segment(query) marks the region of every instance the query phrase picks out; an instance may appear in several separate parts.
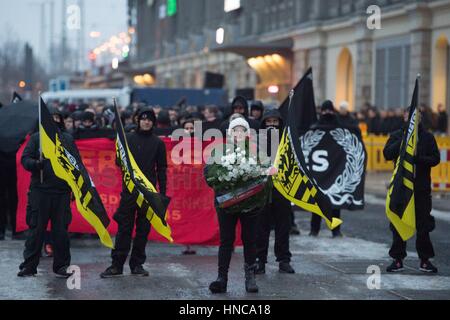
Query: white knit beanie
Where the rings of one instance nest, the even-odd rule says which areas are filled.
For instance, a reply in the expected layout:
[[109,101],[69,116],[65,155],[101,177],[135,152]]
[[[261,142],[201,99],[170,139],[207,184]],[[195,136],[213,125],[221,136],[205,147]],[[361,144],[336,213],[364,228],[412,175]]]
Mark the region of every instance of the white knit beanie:
[[250,129],[250,127],[248,123],[245,119],[241,118],[237,118],[233,120],[229,123],[228,133],[231,134],[231,131],[236,127],[240,126],[244,127],[248,132]]

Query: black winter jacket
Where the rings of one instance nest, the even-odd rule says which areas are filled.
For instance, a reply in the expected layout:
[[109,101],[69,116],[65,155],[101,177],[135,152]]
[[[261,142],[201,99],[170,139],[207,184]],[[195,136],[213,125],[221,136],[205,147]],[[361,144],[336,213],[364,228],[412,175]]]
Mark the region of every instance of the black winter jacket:
[[156,182],[158,182],[159,190],[160,194],[166,194],[167,176],[167,168],[166,147],[163,141],[153,133],[147,133],[139,131],[135,132],[129,133],[126,136],[129,148],[138,166],[142,172],[156,188]]
[[[415,161],[416,165],[416,176],[414,184],[415,192],[420,191],[431,193],[431,168],[437,166],[440,162],[440,153],[435,139],[433,135],[427,131],[420,125],[419,128],[419,133],[417,153]],[[399,155],[403,134],[403,130],[401,129],[392,133],[384,148],[383,153],[386,160],[396,162]]]

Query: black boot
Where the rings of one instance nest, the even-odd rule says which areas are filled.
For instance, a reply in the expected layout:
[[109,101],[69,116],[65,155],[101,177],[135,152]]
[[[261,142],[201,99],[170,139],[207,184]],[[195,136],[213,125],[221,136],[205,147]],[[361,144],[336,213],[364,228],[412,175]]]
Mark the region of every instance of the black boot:
[[255,274],[257,275],[261,274],[265,274],[265,263],[260,261],[257,264],[257,269],[256,267]]
[[294,274],[295,272],[295,271],[292,267],[289,262],[280,262],[279,265],[279,272],[281,273]]
[[256,293],[260,290],[259,289],[256,283],[255,276],[255,271],[257,267],[257,264],[250,265],[246,264],[244,265],[245,275],[245,287],[247,292],[252,293]]
[[227,274],[223,274],[219,273],[217,280],[212,282],[209,287],[209,290],[214,294],[222,293],[226,293],[227,291]]

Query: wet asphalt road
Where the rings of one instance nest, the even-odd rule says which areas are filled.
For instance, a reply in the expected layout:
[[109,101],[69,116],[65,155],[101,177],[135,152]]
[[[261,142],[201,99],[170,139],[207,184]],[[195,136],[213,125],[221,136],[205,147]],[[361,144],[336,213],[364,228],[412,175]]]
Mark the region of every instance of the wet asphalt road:
[[[409,242],[406,269],[403,274],[386,274],[384,270],[389,262],[388,251],[391,238],[381,199],[369,199],[365,210],[358,212],[343,212],[344,225],[342,230],[345,235],[343,239],[331,239],[331,232],[324,227],[318,239],[309,237],[309,215],[302,212],[296,212],[296,219],[303,235],[291,237],[292,264],[298,273],[291,275],[280,274],[273,253],[273,238],[266,275],[256,277],[261,292],[257,294],[246,294],[244,287],[242,248],[237,248],[233,257],[227,294],[211,296],[207,284],[216,278],[217,247],[195,247],[197,254],[193,256],[182,256],[183,246],[148,243],[146,268],[151,276],[144,278],[132,277],[126,265],[124,277],[116,279],[100,279],[99,274],[110,264],[109,250],[101,246],[98,241],[90,239],[72,240],[72,263],[80,267],[81,273],[80,282],[81,288],[69,290],[65,279],[58,279],[51,273],[51,258],[42,258],[37,277],[21,279],[16,276],[21,259],[23,241],[0,241],[0,299],[154,299],[158,300],[177,299],[197,300],[202,299],[383,299],[391,300],[406,299],[450,299],[450,212],[441,209],[437,214],[437,228],[432,234],[436,255],[435,263],[440,271],[438,275],[425,275],[417,270],[418,261],[413,240]],[[367,268],[373,264],[381,268],[380,289],[369,290],[367,286]]]

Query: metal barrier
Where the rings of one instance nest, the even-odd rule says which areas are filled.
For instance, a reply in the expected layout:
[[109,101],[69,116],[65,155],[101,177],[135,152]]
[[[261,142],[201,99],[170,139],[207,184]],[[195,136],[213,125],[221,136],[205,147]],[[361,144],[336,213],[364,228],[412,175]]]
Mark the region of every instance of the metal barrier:
[[438,191],[450,191],[450,145],[440,149],[441,159],[441,163],[437,166],[432,169],[431,174],[432,182],[432,186],[433,190]]
[[[441,163],[437,166],[433,168],[431,173],[433,190],[438,191],[450,191],[450,136],[436,136],[436,140],[441,154]],[[392,171],[394,166],[392,161],[389,162],[384,160],[383,151],[384,147],[388,139],[388,136],[380,136],[368,135],[364,137],[364,141],[368,156],[367,170],[371,172],[381,172]]]
[[384,159],[383,150],[386,143],[388,139],[388,136],[381,136],[369,135],[363,138],[368,156],[368,160],[367,169],[369,171],[376,172],[393,171],[394,166],[392,161],[387,161]]

